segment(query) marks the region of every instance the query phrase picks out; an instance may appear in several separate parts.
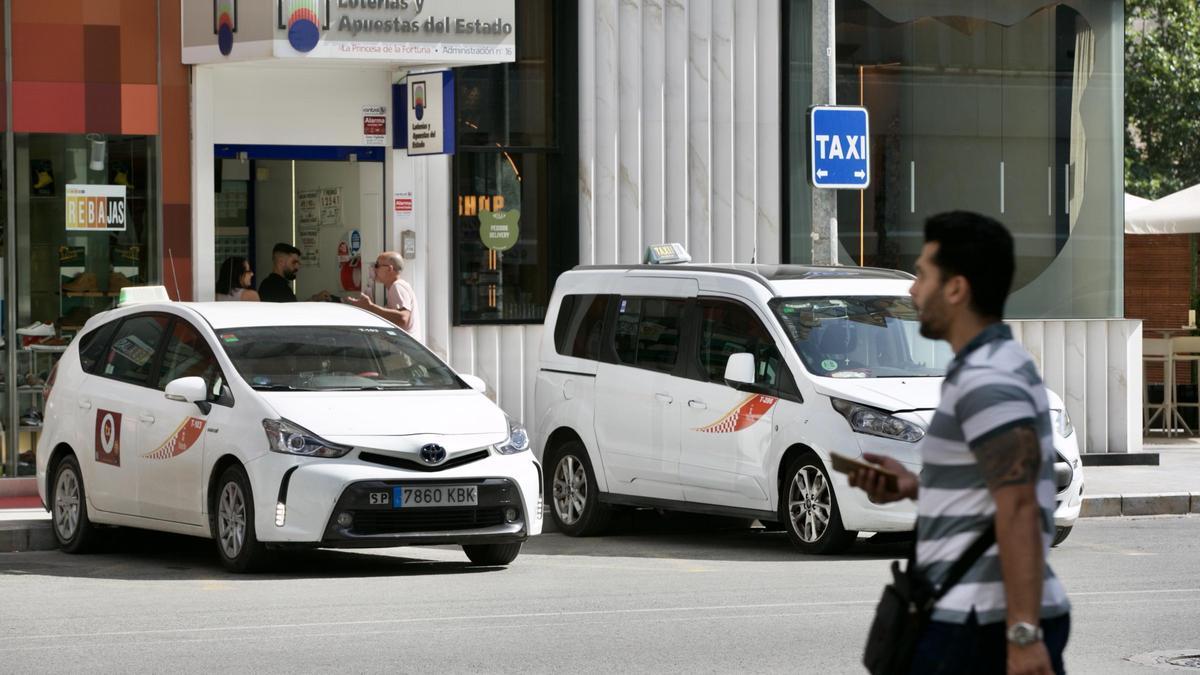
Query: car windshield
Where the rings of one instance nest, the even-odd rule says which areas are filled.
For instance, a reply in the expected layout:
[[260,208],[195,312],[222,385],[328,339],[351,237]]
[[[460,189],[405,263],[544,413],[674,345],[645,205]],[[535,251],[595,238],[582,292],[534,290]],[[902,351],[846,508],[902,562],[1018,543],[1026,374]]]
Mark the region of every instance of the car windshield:
[[218,339],[241,376],[254,389],[266,391],[337,391],[461,389],[467,386],[456,374],[400,329],[353,326],[290,326],[223,329],[216,331]]
[[772,303],[774,313],[784,328],[806,368],[817,376],[837,378],[896,377],[942,377],[953,355],[948,343],[928,339],[920,336],[917,312],[910,298],[901,296],[851,296],[847,297],[809,297],[780,299]]

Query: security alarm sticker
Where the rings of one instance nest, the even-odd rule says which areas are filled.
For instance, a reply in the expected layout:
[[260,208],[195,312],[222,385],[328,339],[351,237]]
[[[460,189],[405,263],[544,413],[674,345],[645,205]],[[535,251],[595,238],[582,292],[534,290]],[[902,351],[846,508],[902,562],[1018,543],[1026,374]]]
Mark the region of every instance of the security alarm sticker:
[[206,424],[204,420],[197,418],[189,417],[180,424],[175,430],[159,447],[143,456],[148,459],[169,459],[179,456],[192,447],[201,436]]
[[121,413],[101,409],[97,409],[95,428],[95,460],[99,463],[120,467],[120,451]]

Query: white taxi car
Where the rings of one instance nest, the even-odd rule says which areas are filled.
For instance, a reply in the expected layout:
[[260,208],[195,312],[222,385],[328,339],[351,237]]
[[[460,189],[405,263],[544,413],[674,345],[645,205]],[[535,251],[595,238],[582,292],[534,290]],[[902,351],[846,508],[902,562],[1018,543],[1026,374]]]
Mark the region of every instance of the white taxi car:
[[371,547],[436,544],[460,544],[473,564],[504,565],[515,559],[525,539],[542,531],[541,469],[530,451],[526,431],[483,395],[481,379],[458,374],[397,327],[363,310],[333,303],[181,303],[156,301],[130,304],[92,317],[64,354],[48,382],[46,423],[37,448],[37,483],[60,546],[69,553],[86,549],[100,524],[129,526],[214,538],[223,564],[237,572],[256,568],[276,550],[291,547]]
[[[919,472],[919,443],[932,418],[951,353],[948,345],[921,337],[916,311],[908,294],[913,276],[892,270],[851,267],[679,264],[581,267],[559,276],[548,310],[535,388],[535,452],[546,466],[547,496],[556,526],[569,536],[600,532],[613,506],[647,507],[734,516],[778,525],[806,553],[832,553],[851,545],[859,532],[907,531],[914,527],[917,512],[911,500],[877,506],[830,468],[831,452],[858,458],[865,452],[888,455]],[[1055,544],[1065,539],[1079,514],[1084,480],[1076,437],[1061,400],[1049,391],[1056,460],[1052,470],[1056,481]]]

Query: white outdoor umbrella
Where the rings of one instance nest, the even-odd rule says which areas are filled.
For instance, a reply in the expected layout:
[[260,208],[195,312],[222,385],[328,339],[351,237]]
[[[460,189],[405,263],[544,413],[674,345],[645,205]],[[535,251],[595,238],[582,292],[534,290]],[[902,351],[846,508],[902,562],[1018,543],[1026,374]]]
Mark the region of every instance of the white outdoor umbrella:
[[1130,210],[1131,195],[1126,195],[1125,232],[1129,234],[1177,234],[1200,233],[1200,185],[1196,185]]

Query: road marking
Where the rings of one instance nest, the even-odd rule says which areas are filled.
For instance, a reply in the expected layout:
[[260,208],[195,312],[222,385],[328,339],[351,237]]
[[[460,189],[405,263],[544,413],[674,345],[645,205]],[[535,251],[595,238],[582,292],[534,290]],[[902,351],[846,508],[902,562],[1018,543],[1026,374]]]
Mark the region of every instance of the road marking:
[[[602,616],[607,615],[622,616],[687,612],[708,612],[719,611],[869,606],[877,604],[877,599],[864,600],[823,601],[799,603],[769,603],[660,608],[633,608],[598,610],[577,610],[573,611],[462,615],[445,617],[412,617],[389,619],[273,624],[251,624],[247,625],[95,632],[87,633],[87,638],[149,635],[173,635],[195,633],[219,633],[239,631],[284,630],[323,627],[389,625],[436,622],[485,621]],[[1200,588],[1166,589],[1100,591],[1069,593],[1068,597],[1087,597],[1162,594],[1200,593]],[[53,640],[82,637],[76,633],[0,637],[0,643],[21,640]]]

